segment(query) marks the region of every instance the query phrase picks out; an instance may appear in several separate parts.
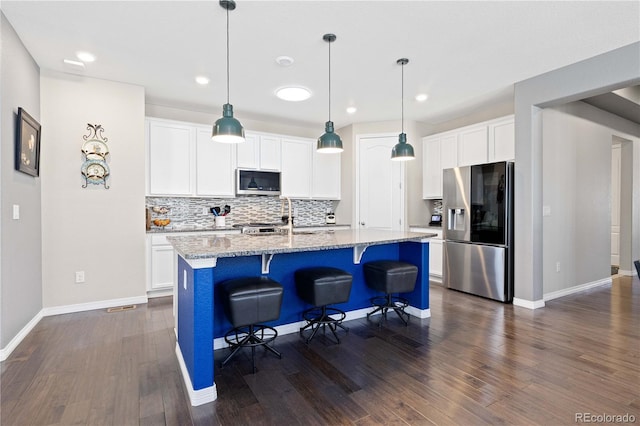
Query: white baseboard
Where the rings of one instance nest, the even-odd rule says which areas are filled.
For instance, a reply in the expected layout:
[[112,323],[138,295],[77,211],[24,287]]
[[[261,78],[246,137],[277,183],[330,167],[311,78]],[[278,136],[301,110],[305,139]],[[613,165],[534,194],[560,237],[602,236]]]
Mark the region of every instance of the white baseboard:
[[217,389],[214,381],[213,386],[198,390],[194,390],[186,365],[182,356],[181,350],[177,341],[175,350],[184,382],[188,392],[190,401],[192,406],[198,406],[217,400]]
[[618,271],[618,275],[629,276],[634,276],[636,272],[631,270],[625,270],[619,269]]
[[7,345],[5,348],[0,349],[0,362],[5,361],[15,349],[22,341],[31,331],[38,323],[42,319],[43,315],[42,310],[36,314],[33,319],[29,321]]
[[596,287],[604,285],[611,285],[612,281],[611,276],[603,279],[579,285],[565,289],[560,290],[549,293],[545,293],[543,296],[544,300],[547,301],[562,297],[576,293],[582,291]]
[[126,298],[106,300],[100,301],[68,305],[44,308],[42,311],[44,316],[48,316],[79,312],[101,309],[134,304],[146,304],[148,301],[147,295],[139,296]]
[[523,299],[515,298],[514,296],[513,301],[513,305],[516,306],[522,307],[533,310],[545,307],[545,304],[544,299],[542,300],[531,301]]
[[170,289],[156,290],[148,291],[147,294],[147,299],[156,298],[169,296],[173,296],[173,288],[168,288]]
[[34,318],[27,323],[9,343],[5,348],[0,349],[0,362],[6,360],[15,349],[43,317],[71,313],[87,311],[134,304],[146,304],[148,300],[147,296],[141,296],[92,302],[77,304],[44,308],[34,316]]

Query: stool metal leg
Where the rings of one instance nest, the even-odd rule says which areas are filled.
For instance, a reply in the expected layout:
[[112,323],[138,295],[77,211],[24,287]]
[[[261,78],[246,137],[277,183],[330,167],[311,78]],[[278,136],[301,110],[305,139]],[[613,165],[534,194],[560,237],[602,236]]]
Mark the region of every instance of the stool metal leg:
[[[221,364],[221,368],[224,368],[229,361],[234,357],[241,348],[246,347],[251,347],[252,369],[252,374],[257,371],[255,364],[255,347],[261,346],[273,353],[281,359],[282,357],[281,353],[276,350],[268,344],[277,337],[277,331],[272,327],[253,324],[246,327],[238,327],[228,332],[225,336],[225,340],[233,350],[225,359]],[[267,336],[265,332],[270,332]]]
[[[338,326],[347,332],[350,330],[341,323],[347,315],[343,311],[333,308],[328,308],[326,305],[319,308],[318,307],[309,309],[303,313],[303,318],[308,322],[305,326],[300,328],[300,335],[304,338],[303,331],[310,327],[312,331],[310,336],[304,341],[308,344],[315,336],[320,328],[323,327],[323,331],[326,335],[326,326],[328,325],[335,339],[336,343],[340,344],[341,342],[336,332]],[[341,316],[337,319],[331,317],[332,314]]]
[[384,297],[375,297],[371,299],[372,304],[377,307],[372,312],[367,313],[367,318],[380,311],[381,313],[381,317],[377,325],[381,328],[383,320],[387,320],[387,313],[389,309],[393,309],[405,326],[408,326],[410,315],[405,312],[404,309],[409,304],[405,299],[398,297],[394,297],[389,293]]

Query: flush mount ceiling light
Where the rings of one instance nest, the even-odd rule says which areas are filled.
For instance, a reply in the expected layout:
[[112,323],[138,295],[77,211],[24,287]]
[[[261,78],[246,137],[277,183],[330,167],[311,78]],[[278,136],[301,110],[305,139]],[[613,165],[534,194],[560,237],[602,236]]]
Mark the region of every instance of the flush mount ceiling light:
[[90,63],[95,61],[96,59],[95,55],[85,51],[80,51],[76,53],[76,57],[81,61],[86,63]]
[[307,99],[311,96],[311,92],[307,89],[302,87],[296,87],[290,86],[288,87],[284,87],[277,89],[275,93],[277,97],[283,100],[288,101],[294,102],[303,101]]
[[334,132],[334,124],[331,120],[330,114],[331,112],[331,51],[330,47],[332,42],[336,41],[336,35],[332,34],[325,34],[322,39],[327,42],[329,46],[329,91],[329,119],[325,124],[325,133],[317,139],[317,151],[323,153],[338,153],[343,151],[343,145],[340,136]]
[[397,64],[401,65],[402,73],[402,93],[401,97],[402,109],[402,116],[401,120],[402,124],[402,131],[399,137],[399,142],[393,147],[392,152],[391,160],[396,161],[402,161],[413,160],[415,157],[413,148],[407,141],[406,135],[404,131],[404,66],[410,61],[406,58],[397,59]]
[[419,94],[415,96],[416,101],[421,102],[423,102],[427,100],[428,99],[428,95],[426,94]]
[[204,76],[196,76],[195,79],[196,83],[197,83],[201,85],[205,85],[209,84],[210,80],[208,77]]
[[231,0],[220,0],[218,4],[226,10],[226,37],[227,43],[226,47],[227,61],[227,103],[223,105],[223,116],[214,123],[212,134],[212,140],[216,142],[229,143],[240,143],[245,141],[244,129],[239,121],[233,117],[233,107],[229,102],[229,11],[234,10],[236,6],[235,1]]
[[357,108],[352,106],[353,107],[350,107],[346,108],[346,112],[349,114],[355,114],[353,113],[357,112]]

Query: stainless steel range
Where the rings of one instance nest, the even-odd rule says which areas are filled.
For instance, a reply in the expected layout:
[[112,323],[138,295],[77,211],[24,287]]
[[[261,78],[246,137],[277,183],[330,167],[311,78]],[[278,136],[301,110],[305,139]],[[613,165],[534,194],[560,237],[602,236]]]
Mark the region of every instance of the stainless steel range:
[[258,235],[263,235],[286,234],[287,230],[282,223],[248,223],[246,224],[240,224],[232,225],[236,228],[240,228],[243,234]]

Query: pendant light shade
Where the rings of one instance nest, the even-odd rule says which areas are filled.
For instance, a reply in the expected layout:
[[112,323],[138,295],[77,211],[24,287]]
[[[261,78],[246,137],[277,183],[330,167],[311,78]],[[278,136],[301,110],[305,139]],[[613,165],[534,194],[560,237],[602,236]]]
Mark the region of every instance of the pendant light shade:
[[331,120],[330,114],[331,112],[331,52],[330,47],[332,42],[336,41],[336,36],[333,34],[325,34],[322,39],[329,44],[329,119],[325,124],[325,133],[317,139],[317,151],[321,153],[338,153],[343,151],[343,145],[340,136],[334,132],[334,124]]
[[401,97],[402,109],[402,131],[399,136],[399,140],[392,150],[391,160],[396,161],[404,161],[413,160],[415,156],[413,147],[407,142],[407,138],[404,132],[404,66],[410,61],[406,58],[397,59],[397,64],[401,65],[402,69],[402,93]]
[[216,142],[229,143],[239,143],[244,142],[245,136],[243,127],[239,121],[233,117],[233,107],[229,102],[229,11],[234,10],[236,6],[235,1],[231,0],[219,0],[220,6],[226,9],[227,41],[226,51],[227,55],[227,103],[223,105],[223,116],[215,122],[212,132],[212,140]]

